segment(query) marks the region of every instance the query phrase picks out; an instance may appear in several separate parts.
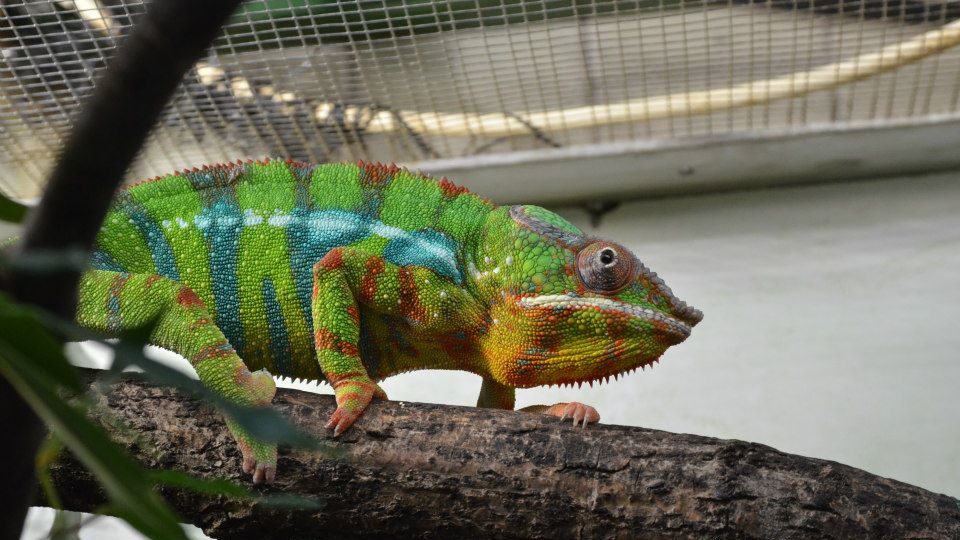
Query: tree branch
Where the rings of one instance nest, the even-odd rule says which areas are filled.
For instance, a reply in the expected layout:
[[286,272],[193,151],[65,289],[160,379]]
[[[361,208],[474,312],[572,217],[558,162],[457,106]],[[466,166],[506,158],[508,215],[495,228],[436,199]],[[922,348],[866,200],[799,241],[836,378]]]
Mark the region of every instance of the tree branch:
[[[586,538],[960,538],[960,501],[833,462],[787,454],[759,444],[603,424],[582,430],[543,415],[414,403],[376,401],[353,428],[334,441],[322,426],[334,407],[333,396],[280,389],[274,404],[300,427],[331,446],[333,455],[281,449],[277,481],[268,491],[317,496],[325,506],[318,510],[280,510],[253,503],[172,490],[163,493],[183,517],[215,538],[318,538],[336,532],[337,538],[409,537]],[[171,390],[136,382],[121,382],[99,401],[95,415],[149,467],[179,469],[201,477],[226,477],[240,481],[240,454],[216,412]],[[52,473],[67,510],[91,511],[104,501],[94,481],[71,457],[62,458]]]

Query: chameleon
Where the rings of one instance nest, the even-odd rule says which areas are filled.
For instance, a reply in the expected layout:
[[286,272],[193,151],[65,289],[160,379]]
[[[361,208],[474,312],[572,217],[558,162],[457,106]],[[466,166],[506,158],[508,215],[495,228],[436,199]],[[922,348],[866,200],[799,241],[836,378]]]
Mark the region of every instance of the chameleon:
[[[267,407],[275,395],[274,375],[331,384],[337,405],[326,426],[336,437],[356,422],[373,398],[387,399],[377,382],[394,374],[421,369],[461,369],[483,378],[476,406],[513,410],[516,388],[601,382],[656,362],[668,347],[684,341],[703,314],[677,298],[666,284],[623,245],[592,237],[555,213],[534,205],[497,206],[444,178],[438,180],[392,165],[365,162],[310,164],[276,159],[211,165],[162,176],[121,189],[109,209],[80,282],[77,323],[112,335],[156,320],[148,342],[186,357],[204,385],[233,403]],[[242,469],[256,483],[271,483],[276,476],[277,446],[256,441],[228,418],[226,422],[242,453]],[[600,420],[595,408],[575,402],[524,408],[584,425]]]

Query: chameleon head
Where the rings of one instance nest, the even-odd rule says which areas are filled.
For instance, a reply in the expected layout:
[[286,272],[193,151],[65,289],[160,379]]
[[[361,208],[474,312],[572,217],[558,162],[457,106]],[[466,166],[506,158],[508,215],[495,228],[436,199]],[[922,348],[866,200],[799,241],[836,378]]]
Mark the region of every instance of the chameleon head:
[[[516,387],[574,383],[603,380],[652,363],[670,346],[682,342],[702,318],[701,312],[675,297],[668,286],[622,245],[590,237],[556,214],[535,206],[514,206],[502,210],[489,221],[483,248],[485,252],[498,254],[504,260],[494,271],[500,275],[495,287],[485,289],[491,303],[491,323],[482,343],[490,374],[501,383]],[[488,274],[476,271],[477,279]]]

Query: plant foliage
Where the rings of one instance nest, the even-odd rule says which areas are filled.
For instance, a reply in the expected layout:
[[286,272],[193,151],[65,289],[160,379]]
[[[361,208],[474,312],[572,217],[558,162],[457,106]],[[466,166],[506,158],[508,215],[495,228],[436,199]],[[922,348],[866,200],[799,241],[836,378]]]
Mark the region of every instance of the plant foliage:
[[[229,402],[190,377],[144,355],[143,346],[152,331],[152,324],[126,333],[117,343],[107,342],[105,336],[79,327],[33,308],[19,304],[0,292],[0,372],[50,428],[56,439],[69,449],[99,480],[111,502],[104,511],[123,518],[144,535],[160,539],[186,539],[176,516],[154,489],[159,484],[205,493],[241,498],[260,498],[267,504],[303,508],[316,507],[315,502],[301,498],[285,497],[262,497],[239,485],[223,480],[204,480],[173,471],[151,471],[144,468],[108,437],[100,427],[87,418],[82,396],[85,387],[77,370],[69,364],[63,352],[61,337],[73,340],[96,340],[116,350],[115,359],[110,371],[115,375],[125,368],[135,367],[141,370],[136,375],[157,384],[172,386],[215,404],[252,435],[266,441],[291,443],[300,446],[314,446],[313,442],[272,409],[243,407]],[[53,461],[49,454],[38,456],[38,466],[48,466]],[[51,485],[48,475],[41,471],[40,477],[49,479],[44,487],[49,496]],[[40,450],[42,454],[51,453],[49,445]],[[55,496],[51,504],[57,505]]]

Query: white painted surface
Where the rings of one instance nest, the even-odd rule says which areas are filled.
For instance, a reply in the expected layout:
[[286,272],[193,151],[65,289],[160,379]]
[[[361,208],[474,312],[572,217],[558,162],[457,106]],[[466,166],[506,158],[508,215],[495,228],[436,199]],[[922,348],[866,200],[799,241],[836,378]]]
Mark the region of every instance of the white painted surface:
[[[656,368],[592,389],[533,389],[518,391],[518,405],[578,400],[597,406],[605,422],[755,441],[789,452],[833,460],[960,498],[960,391],[960,334],[955,327],[960,319],[960,172],[855,183],[775,189],[628,203],[606,216],[596,234],[626,243],[684,299],[704,311],[705,318],[688,341],[668,351]],[[392,399],[473,405],[481,382],[475,375],[447,372],[417,372],[392,378],[383,385]],[[583,228],[590,228],[583,211],[568,209],[561,212]]]
[[[144,540],[147,539],[124,521],[116,518],[100,515],[82,514],[81,527],[78,534],[80,540],[103,540],[107,539]],[[21,535],[21,540],[47,540],[55,515],[55,511],[49,508],[34,507],[29,509],[25,525]],[[209,538],[198,528],[192,525],[182,525],[190,540],[201,540]]]

